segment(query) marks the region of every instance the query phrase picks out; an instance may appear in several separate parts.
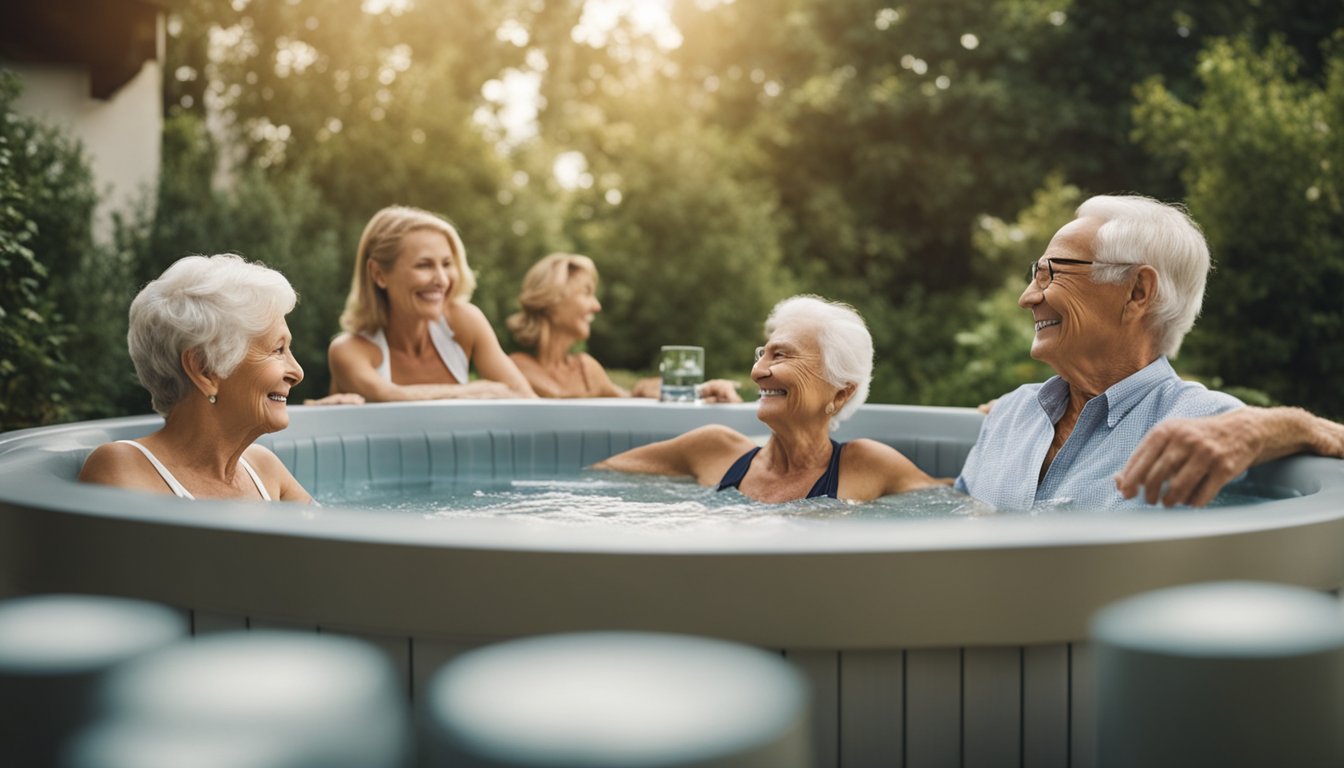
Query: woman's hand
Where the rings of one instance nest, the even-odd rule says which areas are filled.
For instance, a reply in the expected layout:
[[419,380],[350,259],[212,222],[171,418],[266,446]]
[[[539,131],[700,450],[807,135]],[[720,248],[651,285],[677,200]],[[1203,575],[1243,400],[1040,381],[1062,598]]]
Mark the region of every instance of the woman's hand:
[[657,399],[661,397],[661,377],[646,377],[638,380],[632,388],[631,393],[631,397],[637,397]]
[[303,400],[303,405],[352,405],[363,404],[367,401],[361,395],[354,393],[336,393],[323,397],[315,399],[311,398]]
[[697,387],[697,397],[707,403],[741,403],[742,399],[737,391],[737,384],[731,380],[721,379],[715,379],[704,382]]

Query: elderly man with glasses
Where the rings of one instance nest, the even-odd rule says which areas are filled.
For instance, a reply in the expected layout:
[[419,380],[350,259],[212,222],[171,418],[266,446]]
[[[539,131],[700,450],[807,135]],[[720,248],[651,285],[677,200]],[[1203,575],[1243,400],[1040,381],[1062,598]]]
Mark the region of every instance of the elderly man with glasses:
[[1182,210],[1141,196],[1098,196],[1085,201],[1031,267],[1019,305],[1032,312],[1036,330],[1030,355],[1052,366],[1058,375],[1041,384],[1026,385],[1000,398],[987,418],[955,487],[1003,509],[1021,509],[1056,504],[1093,508],[1134,502],[1203,504],[1250,465],[1306,449],[1337,456],[1344,452],[1344,428],[1296,409],[1248,409],[1234,397],[1179,378],[1170,364],[1199,312],[1211,259],[1202,233]]

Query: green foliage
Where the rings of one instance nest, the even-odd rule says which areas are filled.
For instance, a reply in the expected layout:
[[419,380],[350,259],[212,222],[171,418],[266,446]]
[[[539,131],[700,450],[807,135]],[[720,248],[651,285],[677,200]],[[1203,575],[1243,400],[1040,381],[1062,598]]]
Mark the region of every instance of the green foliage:
[[[65,357],[68,331],[52,293],[53,266],[60,271],[59,279],[69,279],[86,243],[93,196],[89,173],[79,147],[53,130],[14,114],[13,103],[21,90],[16,75],[0,69],[0,429],[14,429],[68,419],[71,415],[70,401],[77,370]],[[83,228],[70,233],[50,232],[57,221],[83,214]],[[54,209],[64,205],[74,206],[74,210]]]
[[932,388],[947,395],[946,405],[975,405],[997,397],[1025,383],[1042,381],[1054,373],[1049,367],[1032,359],[1029,354],[1034,335],[1032,315],[1017,304],[1025,286],[1025,273],[1028,264],[1040,257],[1056,230],[1073,217],[1073,212],[1083,199],[1083,194],[1077,187],[1063,183],[1059,176],[1051,176],[1034,196],[1032,204],[1021,212],[1014,222],[1005,222],[995,217],[983,216],[974,238],[976,249],[987,264],[993,265],[1007,276],[1001,286],[974,305],[974,318],[955,335],[955,352],[944,376],[933,383]]
[[589,349],[597,358],[619,367],[648,369],[663,344],[693,344],[706,347],[706,372],[713,377],[743,375],[750,366],[752,350],[760,341],[762,323],[771,306],[791,292],[791,280],[781,268],[770,191],[737,181],[732,175],[733,159],[730,146],[715,134],[689,124],[659,134],[639,152],[598,159],[597,175],[619,174],[620,198],[595,189],[577,197],[572,228],[576,249],[593,257],[601,271],[604,318],[595,325]]
[[[283,270],[303,297],[291,321],[308,397],[327,391],[326,344],[336,327],[360,230],[376,209],[399,202],[442,212],[459,227],[480,283],[474,299],[502,335],[525,269],[551,250],[586,252],[600,265],[604,306],[588,348],[608,365],[647,371],[660,343],[703,343],[713,375],[741,376],[770,304],[801,290],[852,303],[866,316],[877,346],[873,401],[971,405],[1049,373],[1027,356],[1031,327],[1016,304],[1021,270],[1080,199],[1094,193],[1134,191],[1188,202],[1209,233],[1220,267],[1182,369],[1331,412],[1329,382],[1338,380],[1339,186],[1344,69],[1323,40],[1344,24],[1339,0],[1229,0],[1221,3],[1085,0],[767,0],[673,3],[681,44],[670,45],[626,15],[596,36],[585,0],[468,0],[381,4],[347,0],[225,3],[183,0],[169,10],[162,179],[155,198],[121,221],[113,244],[86,248],[91,193],[50,133],[25,175],[0,194],[40,202],[4,233],[5,265],[50,333],[20,333],[7,317],[1,331],[51,348],[23,353],[57,364],[62,344],[93,393],[39,419],[145,410],[124,355],[125,310],[137,288],[183,254],[235,251]],[[520,77],[538,81],[537,121],[510,127],[501,94]],[[579,156],[584,174],[563,184],[553,170],[556,158]],[[39,385],[65,405],[59,374]],[[65,339],[59,315],[80,330]]]
[[1344,373],[1344,207],[1344,49],[1329,58],[1323,85],[1299,78],[1301,58],[1279,39],[1259,50],[1245,38],[1213,42],[1200,59],[1197,72],[1204,88],[1198,98],[1187,102],[1176,97],[1158,80],[1143,84],[1136,116],[1140,138],[1153,153],[1181,163],[1191,214],[1204,226],[1217,266],[1209,284],[1202,317],[1185,346],[1200,370],[1234,384],[1263,390],[1269,397],[1339,417],[1344,411],[1336,388]]

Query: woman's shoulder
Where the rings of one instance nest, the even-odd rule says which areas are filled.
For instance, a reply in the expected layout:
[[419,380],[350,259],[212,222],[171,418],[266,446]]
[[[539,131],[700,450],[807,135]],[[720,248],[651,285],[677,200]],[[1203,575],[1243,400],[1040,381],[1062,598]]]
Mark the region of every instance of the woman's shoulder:
[[102,444],[92,451],[83,464],[79,476],[81,482],[136,488],[160,490],[163,486],[163,481],[138,448],[125,442],[118,441]]
[[730,427],[720,424],[709,424],[691,430],[683,434],[680,439],[689,444],[695,445],[698,449],[702,448],[709,449],[731,449],[743,451],[756,447],[756,443],[744,434]]
[[360,333],[345,331],[335,336],[329,343],[328,353],[356,350],[361,351],[376,351],[378,346]]

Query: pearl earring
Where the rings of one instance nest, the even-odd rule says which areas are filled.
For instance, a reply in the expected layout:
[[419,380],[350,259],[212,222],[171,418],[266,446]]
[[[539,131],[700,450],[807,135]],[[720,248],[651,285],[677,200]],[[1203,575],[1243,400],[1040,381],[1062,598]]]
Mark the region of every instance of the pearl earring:
[[213,405],[217,402],[217,398],[215,394],[208,395],[208,402]]

